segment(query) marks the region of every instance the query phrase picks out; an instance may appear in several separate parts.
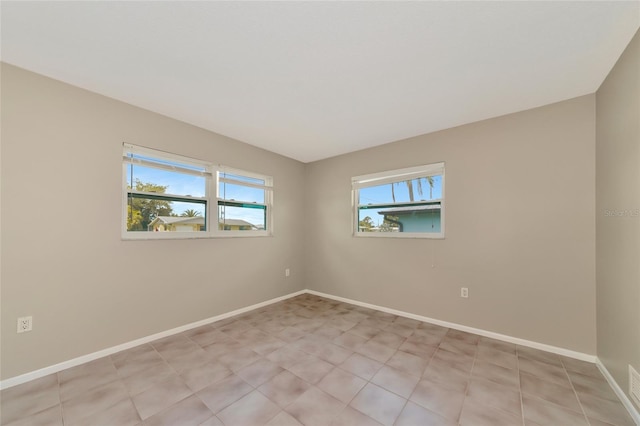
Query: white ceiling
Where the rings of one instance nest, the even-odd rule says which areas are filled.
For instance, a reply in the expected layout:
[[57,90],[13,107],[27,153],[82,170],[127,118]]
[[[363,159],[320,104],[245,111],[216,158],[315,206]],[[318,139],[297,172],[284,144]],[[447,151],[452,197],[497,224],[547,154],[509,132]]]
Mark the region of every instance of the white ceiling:
[[1,2],[1,60],[222,134],[303,161],[308,162],[595,92],[640,25],[640,2],[250,2]]

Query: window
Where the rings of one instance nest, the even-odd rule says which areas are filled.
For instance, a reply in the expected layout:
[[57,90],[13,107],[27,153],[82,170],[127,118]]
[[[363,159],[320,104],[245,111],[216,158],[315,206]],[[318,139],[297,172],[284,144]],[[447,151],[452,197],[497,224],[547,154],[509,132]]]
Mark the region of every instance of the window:
[[218,189],[217,201],[218,205],[218,229],[222,231],[270,231],[269,220],[272,189],[271,179],[267,177],[225,168],[221,168],[217,173]]
[[381,237],[444,238],[444,162],[362,176],[352,178],[352,189],[354,204],[354,231],[355,236]]
[[270,177],[236,170],[231,172],[210,163],[146,148],[124,144],[123,161],[123,238],[130,239],[195,238],[220,236],[261,235],[270,235],[272,187]]

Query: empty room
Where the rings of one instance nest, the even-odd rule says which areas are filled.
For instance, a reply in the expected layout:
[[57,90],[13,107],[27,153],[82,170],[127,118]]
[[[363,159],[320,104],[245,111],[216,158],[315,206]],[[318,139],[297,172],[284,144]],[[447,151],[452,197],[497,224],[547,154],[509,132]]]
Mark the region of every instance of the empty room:
[[611,426],[640,425],[640,1],[407,2],[0,1],[0,139],[0,425],[31,425],[423,426],[434,425]]

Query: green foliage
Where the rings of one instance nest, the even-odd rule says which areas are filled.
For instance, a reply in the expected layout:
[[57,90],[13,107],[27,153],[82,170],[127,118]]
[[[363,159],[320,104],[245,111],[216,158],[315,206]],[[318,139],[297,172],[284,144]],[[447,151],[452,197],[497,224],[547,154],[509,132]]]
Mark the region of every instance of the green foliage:
[[368,216],[366,216],[363,220],[359,221],[359,227],[361,232],[372,232],[372,228],[376,225],[373,222],[372,218]]
[[[405,180],[407,181],[392,183],[391,188],[392,198],[394,202],[396,201],[395,196],[395,185],[400,185],[401,183],[405,183],[407,187],[409,195],[409,199],[412,203],[414,200],[414,189],[412,180]],[[427,177],[415,179],[417,183],[416,185],[417,187],[416,189],[419,195],[423,195],[422,179],[426,180],[429,185],[430,199],[433,199],[432,193],[434,185],[434,180],[432,176],[427,176]]]
[[[128,197],[128,204],[127,231],[146,231],[149,224],[158,216],[169,216],[173,215],[170,201],[141,198]],[[164,194],[169,186],[164,186],[151,183],[144,183],[137,179],[133,188],[137,191]]]
[[384,221],[383,222],[380,226],[379,228],[380,232],[396,232],[400,229],[400,225],[398,221],[398,216],[391,216],[389,215],[384,217]]
[[188,209],[184,211],[180,216],[187,217],[197,217],[201,216],[201,212],[198,211],[193,209]]

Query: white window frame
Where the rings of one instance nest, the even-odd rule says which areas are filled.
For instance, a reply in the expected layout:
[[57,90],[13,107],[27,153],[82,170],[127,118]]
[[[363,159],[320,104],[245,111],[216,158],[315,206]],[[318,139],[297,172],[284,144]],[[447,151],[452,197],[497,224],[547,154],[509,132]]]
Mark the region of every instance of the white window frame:
[[[141,146],[123,143],[122,180],[122,200],[121,239],[126,240],[153,240],[176,239],[223,238],[234,237],[261,237],[273,235],[273,177],[215,164],[210,162]],[[177,201],[194,202],[205,204],[205,231],[185,232],[167,232],[127,231],[128,198],[130,192],[145,195],[157,196],[157,194],[148,194],[138,191],[128,189],[127,174],[127,168],[131,163],[138,164],[144,164],[143,160],[133,160],[126,155],[131,152],[153,158],[205,168],[203,172],[189,170],[167,165],[166,170],[205,177],[205,197],[199,197],[176,195],[171,194],[166,197]],[[258,186],[265,190],[266,230],[242,231],[220,230],[218,223],[218,204],[220,200],[218,193],[220,174],[224,172],[264,180],[265,185],[254,185],[243,182],[240,184],[248,186]],[[148,166],[161,169],[165,167],[149,163]]]
[[[264,175],[224,166],[220,166],[216,172],[216,178],[215,182],[216,186],[216,220],[215,231],[223,236],[243,237],[262,236],[271,236],[273,229],[272,213],[273,207],[273,178],[269,176]],[[264,190],[265,199],[263,204],[251,203],[258,205],[263,205],[265,209],[265,224],[266,230],[247,231],[233,230],[220,230],[218,224],[218,208],[221,203],[230,203],[233,201],[224,199],[220,193],[220,182],[225,182],[238,185],[256,188]],[[225,173],[263,180],[264,185],[234,180],[230,178],[222,178],[221,175]],[[242,199],[236,202],[242,203]]]
[[[439,162],[426,165],[394,170],[352,177],[352,233],[354,237],[377,238],[410,238],[441,239],[445,238],[445,162]],[[359,189],[401,182],[418,178],[424,178],[437,175],[442,176],[442,198],[430,201],[439,201],[441,209],[440,218],[441,223],[440,232],[436,233],[422,232],[359,232]]]

